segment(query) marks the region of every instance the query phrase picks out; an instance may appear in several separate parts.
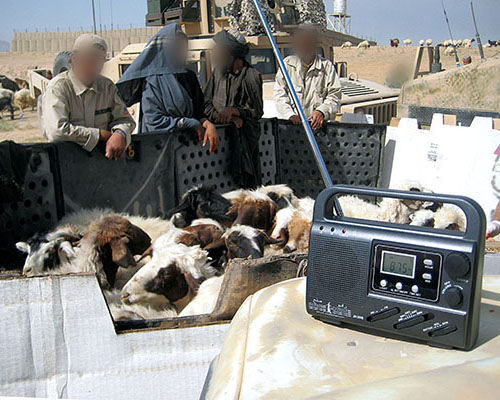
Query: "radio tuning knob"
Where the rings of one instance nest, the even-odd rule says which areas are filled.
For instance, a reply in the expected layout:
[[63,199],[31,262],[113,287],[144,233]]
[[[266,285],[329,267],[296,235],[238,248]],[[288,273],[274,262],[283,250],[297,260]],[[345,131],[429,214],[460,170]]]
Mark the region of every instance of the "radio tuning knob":
[[444,295],[445,299],[450,307],[454,308],[458,308],[462,304],[463,298],[462,290],[458,287],[454,286],[447,288],[444,293]]
[[450,254],[446,257],[445,264],[445,268],[450,277],[455,278],[459,278],[463,277],[469,273],[470,269],[470,261],[468,257],[461,253],[455,252]]

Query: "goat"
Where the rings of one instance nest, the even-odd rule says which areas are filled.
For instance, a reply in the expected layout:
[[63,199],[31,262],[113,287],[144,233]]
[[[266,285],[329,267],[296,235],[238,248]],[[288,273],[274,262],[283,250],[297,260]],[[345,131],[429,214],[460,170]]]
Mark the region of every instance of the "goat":
[[[54,239],[62,242],[56,245],[50,241],[43,244],[47,249],[37,248],[29,248],[31,255],[29,264],[25,264],[23,271],[25,275],[80,273],[85,272],[96,273],[99,281],[104,288],[109,288],[114,286],[118,268],[122,267],[137,266],[133,255],[140,255],[149,247],[151,240],[146,233],[126,219],[117,215],[113,215],[104,217],[96,223],[90,226],[87,233],[77,241],[70,242],[70,238],[61,233]],[[18,248],[24,246],[18,243]],[[38,259],[43,255],[43,260]]]
[[297,200],[297,198],[294,194],[293,190],[288,186],[284,184],[279,184],[277,185],[271,185],[259,187],[257,190],[257,192],[267,195],[270,199],[274,201],[280,210],[289,206],[293,201]]
[[198,292],[194,298],[182,311],[179,315],[179,317],[208,314],[212,313],[217,303],[221,287],[224,279],[224,275],[210,278],[201,283]]
[[175,318],[178,314],[174,306],[157,309],[148,305],[138,304],[126,305],[121,302],[121,290],[104,290],[103,293],[107,303],[109,310],[114,321],[141,320]]
[[367,49],[371,47],[371,46],[369,42],[365,40],[365,41],[360,42],[357,46],[358,49],[362,49],[360,48]]
[[194,219],[201,218],[210,218],[222,223],[231,221],[227,214],[231,206],[231,202],[215,192],[215,185],[200,185],[189,190],[184,194],[179,205],[171,210],[167,214],[167,218],[171,218],[172,223],[177,227],[181,228],[189,226]]
[[350,48],[354,45],[349,41],[344,42],[341,46],[341,48]]
[[412,42],[412,40],[410,39],[406,39],[404,40],[403,41],[404,45],[408,47],[409,46],[411,46]]
[[[5,108],[6,109],[10,110],[11,118],[11,120],[14,120],[14,111],[13,104],[14,92],[8,89],[0,89],[0,112],[1,114]],[[0,119],[3,117],[0,113]]]
[[[23,269],[23,273],[27,275],[36,275],[65,266],[76,256],[73,246],[78,241],[87,233],[90,226],[106,216],[114,215],[113,210],[96,208],[94,209],[83,209],[67,215],[63,217],[55,229],[51,232],[44,234],[37,234],[25,242],[16,243],[16,247],[27,255]],[[145,218],[138,216],[130,216],[126,214],[120,215],[129,220],[131,224],[137,226],[148,234],[153,241],[169,230],[172,225],[169,221],[158,218]]]
[[192,299],[196,294],[201,283],[216,274],[216,270],[209,264],[208,252],[197,246],[188,247],[182,244],[170,244],[164,247],[157,240],[153,245],[153,254],[151,260],[136,273],[124,287],[121,293],[121,300],[125,305],[146,304],[158,309],[168,308],[174,306],[180,312]]
[[395,38],[397,39],[390,39],[390,46],[392,47],[396,47],[396,48],[398,47],[400,42],[399,39]]
[[458,207],[450,204],[446,204],[436,210],[434,214],[434,222],[433,227],[437,229],[441,229],[461,231],[465,231],[466,225],[466,219],[463,211]]
[[492,40],[488,40],[488,43],[486,43],[490,46],[488,47],[497,47],[498,45],[498,41]]
[[277,204],[267,195],[257,191],[241,190],[240,190],[224,194],[224,198],[231,200],[232,206],[227,213],[233,221],[233,226],[240,225],[246,225],[269,232],[272,228],[274,217],[278,209]]
[[10,79],[4,75],[0,75],[0,88],[2,88],[10,90],[13,92],[16,92],[20,90],[20,88],[16,82]]
[[236,225],[227,230],[220,239],[205,247],[205,251],[214,251],[227,250],[227,258],[228,260],[236,258],[249,259],[255,259],[262,258],[264,254],[264,250],[266,245],[276,244],[281,243],[277,240],[271,239],[266,233],[261,230],[245,225]]
[[20,78],[15,78],[14,80],[16,84],[17,84],[20,89],[29,89],[29,82],[27,80]]
[[21,114],[22,114],[25,108],[31,107],[32,111],[34,110],[37,104],[37,100],[31,97],[29,89],[22,89],[14,93],[13,104],[20,110]]

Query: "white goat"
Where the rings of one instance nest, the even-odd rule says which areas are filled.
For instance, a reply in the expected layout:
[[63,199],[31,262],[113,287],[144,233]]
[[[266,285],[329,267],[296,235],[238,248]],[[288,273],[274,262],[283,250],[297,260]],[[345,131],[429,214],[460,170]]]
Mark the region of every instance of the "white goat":
[[404,40],[403,41],[404,45],[408,47],[409,46],[411,46],[412,42],[412,40],[410,39],[406,39]]
[[357,46],[358,49],[367,49],[371,47],[369,46],[371,46],[369,42],[365,40],[365,41],[360,42]]
[[209,263],[208,252],[203,250],[198,246],[189,247],[182,244],[170,244],[164,247],[157,240],[153,245],[153,254],[151,260],[135,274],[124,287],[121,294],[122,302],[127,305],[139,304],[148,305],[160,310],[170,308],[173,304],[179,312],[189,303],[196,294],[199,286],[203,281],[215,275],[216,271]]
[[342,43],[341,48],[350,48],[354,45],[349,41],[345,41],[347,42]]

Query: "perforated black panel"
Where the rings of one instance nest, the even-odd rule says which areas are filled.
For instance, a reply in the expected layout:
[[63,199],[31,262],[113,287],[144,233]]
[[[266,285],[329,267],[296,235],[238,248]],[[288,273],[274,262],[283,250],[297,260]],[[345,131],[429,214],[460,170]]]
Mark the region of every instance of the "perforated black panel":
[[58,202],[55,180],[58,174],[53,174],[53,164],[55,160],[55,154],[54,149],[45,145],[41,147],[33,147],[27,171],[25,177],[22,200],[9,204],[0,204],[0,253],[2,257],[0,261],[0,267],[18,267],[23,264],[24,256],[15,247],[16,242],[27,239],[37,232],[45,232],[57,222],[58,216],[62,213],[61,206]]
[[362,305],[366,301],[367,287],[367,278],[363,274],[363,269],[358,266],[369,264],[371,248],[370,243],[355,241],[338,237],[318,236],[313,235],[310,244],[310,256],[308,266],[308,281],[314,286],[310,293],[323,300],[342,303],[345,298],[345,294],[349,293],[350,305]]
[[222,193],[237,188],[233,181],[231,174],[231,142],[230,138],[231,132],[230,128],[219,128],[218,132],[220,139],[220,145],[218,150],[211,154],[207,149],[202,148],[198,142],[189,139],[188,134],[180,133],[176,139],[179,146],[175,152],[175,174],[178,200],[188,190],[194,186],[202,184],[212,184],[216,186],[218,192]]
[[[316,139],[334,184],[345,184],[369,186],[377,186],[381,162],[381,157],[385,135],[385,127],[374,125],[344,124],[330,123],[317,133]],[[319,192],[325,188],[322,180],[311,149],[305,133],[301,126],[294,126],[284,121],[280,121],[277,133],[279,156],[280,182],[289,184],[299,197],[308,196],[316,197]]]
[[277,120],[262,120],[261,123],[260,152],[262,179],[262,185],[271,185],[277,183],[276,179],[277,175],[276,154],[275,136],[274,135],[277,124]]

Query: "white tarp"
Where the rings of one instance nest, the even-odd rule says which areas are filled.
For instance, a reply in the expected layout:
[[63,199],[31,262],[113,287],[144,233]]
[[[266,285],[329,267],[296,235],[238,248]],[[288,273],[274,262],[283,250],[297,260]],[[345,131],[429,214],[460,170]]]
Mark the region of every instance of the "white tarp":
[[402,119],[398,127],[388,127],[386,142],[396,141],[391,171],[384,171],[384,176],[390,174],[390,187],[409,181],[417,182],[433,192],[468,196],[477,201],[483,208],[488,220],[500,201],[500,131],[493,129],[492,118],[476,118],[470,127],[443,125],[443,114],[435,114],[432,125],[430,130],[418,130],[416,120]]
[[150,331],[116,334],[113,324],[95,276],[61,276],[56,277],[22,278],[0,280],[0,319],[2,327],[0,338],[0,396],[18,396],[83,399],[198,399],[210,363],[219,352],[228,326],[224,324],[193,328]]

